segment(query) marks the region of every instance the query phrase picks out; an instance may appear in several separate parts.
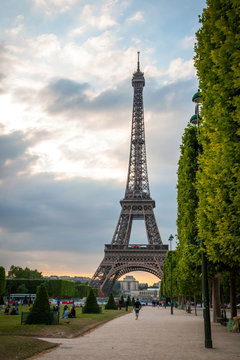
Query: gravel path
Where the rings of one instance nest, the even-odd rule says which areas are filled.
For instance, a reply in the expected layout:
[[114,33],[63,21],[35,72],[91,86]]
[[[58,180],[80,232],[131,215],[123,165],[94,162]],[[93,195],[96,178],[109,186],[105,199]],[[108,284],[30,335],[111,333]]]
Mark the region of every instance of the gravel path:
[[203,320],[202,316],[196,316],[193,314],[187,314],[186,311],[174,309],[174,315],[170,315],[170,309],[145,307],[140,310],[139,320],[135,320],[135,314],[131,313],[122,317],[113,320],[107,323],[84,336],[72,339],[53,339],[47,338],[46,341],[56,342],[61,344],[57,349],[41,355],[36,359],[78,360],[119,360],[123,359],[138,360],[175,360],[179,359],[186,360],[240,360],[240,333],[231,333],[224,327],[219,324],[212,324],[212,331],[213,349],[205,349],[204,344],[204,337]]

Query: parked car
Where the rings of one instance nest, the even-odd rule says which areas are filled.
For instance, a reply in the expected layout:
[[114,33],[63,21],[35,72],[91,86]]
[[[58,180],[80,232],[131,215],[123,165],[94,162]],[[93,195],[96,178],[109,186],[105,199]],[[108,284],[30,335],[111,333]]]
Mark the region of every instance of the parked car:
[[105,305],[106,303],[105,299],[99,298],[97,298],[97,301],[98,305]]
[[55,299],[49,299],[49,304],[52,305],[57,305],[57,300]]
[[77,307],[83,307],[85,304],[85,300],[81,299],[83,300],[74,301],[74,305]]

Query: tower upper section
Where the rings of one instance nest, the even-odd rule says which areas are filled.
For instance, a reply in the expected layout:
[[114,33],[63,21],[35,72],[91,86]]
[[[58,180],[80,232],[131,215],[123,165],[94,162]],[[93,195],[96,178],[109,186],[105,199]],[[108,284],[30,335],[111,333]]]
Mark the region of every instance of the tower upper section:
[[131,138],[130,151],[129,166],[127,182],[125,195],[125,199],[138,199],[146,198],[150,199],[150,193],[148,179],[147,167],[146,154],[145,137],[144,120],[143,97],[143,88],[145,85],[144,73],[140,71],[139,52],[138,54],[137,71],[133,75],[132,81],[132,85],[134,89],[133,104],[132,125]]
[[140,54],[138,51],[138,59],[137,66],[137,70],[134,74],[133,72],[132,85],[134,88],[141,87],[143,88],[145,85],[144,73],[140,71],[140,67],[139,54]]

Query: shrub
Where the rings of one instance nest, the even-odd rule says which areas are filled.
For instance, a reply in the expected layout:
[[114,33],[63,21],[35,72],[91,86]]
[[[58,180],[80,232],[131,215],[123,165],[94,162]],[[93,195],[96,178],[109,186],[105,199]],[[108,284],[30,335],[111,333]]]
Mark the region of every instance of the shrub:
[[128,303],[128,306],[132,306],[132,302],[130,297],[129,295],[127,299]]
[[105,304],[105,309],[108,310],[117,310],[117,306],[114,299],[112,292],[109,297],[109,299],[106,305]]
[[42,312],[42,313],[30,311],[26,321],[26,324],[43,324],[50,325],[52,321],[52,315],[50,311],[48,312]]
[[101,313],[101,308],[97,303],[97,301],[94,290],[92,289],[91,289],[87,298],[85,306],[82,308],[82,312],[85,313]]
[[29,313],[28,317],[26,321],[26,324],[42,324],[42,323],[46,324],[50,324],[51,322],[51,315],[49,302],[48,295],[45,284],[43,282],[37,289],[36,297],[32,308]]
[[22,294],[28,294],[28,290],[26,286],[24,285],[26,284],[24,284],[20,285],[17,289],[17,293]]
[[125,307],[125,303],[123,295],[121,295],[122,307]]

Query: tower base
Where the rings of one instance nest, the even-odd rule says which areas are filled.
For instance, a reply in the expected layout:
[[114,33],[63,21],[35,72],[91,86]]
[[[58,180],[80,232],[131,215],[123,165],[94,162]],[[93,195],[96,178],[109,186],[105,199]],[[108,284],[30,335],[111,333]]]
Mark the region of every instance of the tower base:
[[125,274],[134,271],[143,271],[151,273],[161,279],[163,274],[163,266],[166,254],[168,250],[168,245],[145,245],[141,244],[117,245],[107,245],[105,247],[105,254],[103,260],[96,271],[89,284],[91,286],[95,288],[99,288],[103,291],[105,295],[109,295],[116,280],[117,280]]

